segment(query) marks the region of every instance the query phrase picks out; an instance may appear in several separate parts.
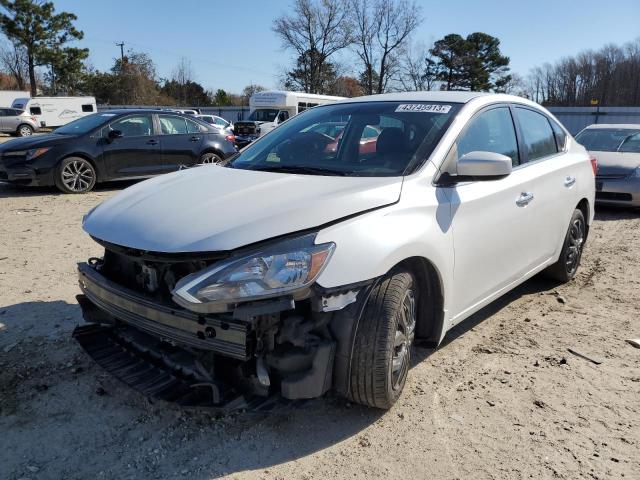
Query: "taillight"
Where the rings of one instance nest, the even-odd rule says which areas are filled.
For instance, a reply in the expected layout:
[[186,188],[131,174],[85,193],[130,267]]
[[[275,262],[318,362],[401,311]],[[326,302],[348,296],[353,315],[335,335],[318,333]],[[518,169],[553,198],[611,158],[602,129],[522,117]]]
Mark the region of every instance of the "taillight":
[[228,135],[224,138],[227,140],[233,143],[234,141],[235,143],[235,136],[233,135]]
[[33,122],[37,122],[37,118],[33,116],[30,117],[30,118]]
[[590,156],[591,166],[592,166],[594,177],[597,173],[597,160],[595,156],[591,155]]

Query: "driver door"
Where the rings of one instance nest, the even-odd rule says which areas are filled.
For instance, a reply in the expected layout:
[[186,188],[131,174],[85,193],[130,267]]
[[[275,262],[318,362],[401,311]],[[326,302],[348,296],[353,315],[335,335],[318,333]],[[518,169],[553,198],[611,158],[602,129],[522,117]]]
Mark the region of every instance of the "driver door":
[[[103,129],[103,159],[110,178],[126,178],[143,177],[163,173],[162,153],[160,147],[160,138],[156,135],[151,114],[134,114],[120,118]],[[113,138],[109,138],[109,132],[120,132],[120,136]]]
[[530,171],[520,165],[517,137],[509,106],[499,106],[485,109],[472,118],[455,143],[451,153],[458,159],[471,151],[485,151],[499,153],[512,158],[513,172],[504,178],[493,180],[466,181],[447,188],[451,206],[455,258],[452,319],[454,323],[466,317],[500,294],[535,266],[536,251],[540,249],[535,201],[523,202],[527,194],[534,194],[535,178],[531,178]]

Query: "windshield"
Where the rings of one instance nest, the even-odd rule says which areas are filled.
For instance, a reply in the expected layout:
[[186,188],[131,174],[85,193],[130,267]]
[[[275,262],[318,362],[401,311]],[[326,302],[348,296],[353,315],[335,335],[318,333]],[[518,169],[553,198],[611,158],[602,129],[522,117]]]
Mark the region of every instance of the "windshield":
[[100,126],[113,118],[116,114],[104,113],[99,113],[86,116],[76,120],[56,129],[53,133],[60,134],[76,135],[85,134]]
[[245,148],[228,166],[234,168],[326,175],[371,176],[400,176],[413,169],[427,159],[460,108],[459,104],[404,102],[368,102],[328,105],[308,110],[286,122],[261,139]]
[[595,128],[590,128],[582,131],[576,137],[576,141],[583,145],[588,151],[618,152],[623,143],[628,146],[630,138],[640,133],[640,129]]
[[253,111],[250,115],[248,119],[252,121],[273,122],[275,119],[279,111],[278,109],[259,109]]

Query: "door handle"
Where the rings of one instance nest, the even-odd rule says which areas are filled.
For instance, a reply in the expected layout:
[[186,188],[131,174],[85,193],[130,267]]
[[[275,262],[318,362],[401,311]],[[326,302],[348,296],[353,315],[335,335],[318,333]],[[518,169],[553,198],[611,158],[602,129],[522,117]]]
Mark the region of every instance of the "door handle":
[[564,186],[568,188],[572,187],[576,182],[576,178],[575,177],[567,176],[564,181]]
[[190,139],[190,141],[195,142],[195,141],[199,141],[200,139],[200,137],[196,136],[192,136]]
[[522,207],[523,207],[529,204],[534,198],[534,197],[533,193],[527,192],[522,192],[520,196],[516,201],[517,206]]
[[145,143],[148,145],[158,145],[159,142],[156,140],[150,140]]

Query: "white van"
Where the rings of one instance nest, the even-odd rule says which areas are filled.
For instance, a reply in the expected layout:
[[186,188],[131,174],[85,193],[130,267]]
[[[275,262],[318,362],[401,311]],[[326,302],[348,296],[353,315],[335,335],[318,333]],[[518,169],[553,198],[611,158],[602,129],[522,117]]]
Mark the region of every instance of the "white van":
[[234,133],[236,137],[236,142],[242,147],[264,134],[272,130],[279,124],[309,108],[334,102],[345,99],[343,97],[284,91],[265,91],[254,94],[250,99],[250,114],[247,121],[239,121],[234,123]]
[[0,107],[10,107],[16,99],[20,98],[27,99],[31,96],[30,91],[0,90]]
[[81,117],[89,115],[97,112],[97,107],[95,97],[44,97],[18,98],[13,101],[12,108],[22,109],[36,118],[41,127],[58,127],[66,124]]

